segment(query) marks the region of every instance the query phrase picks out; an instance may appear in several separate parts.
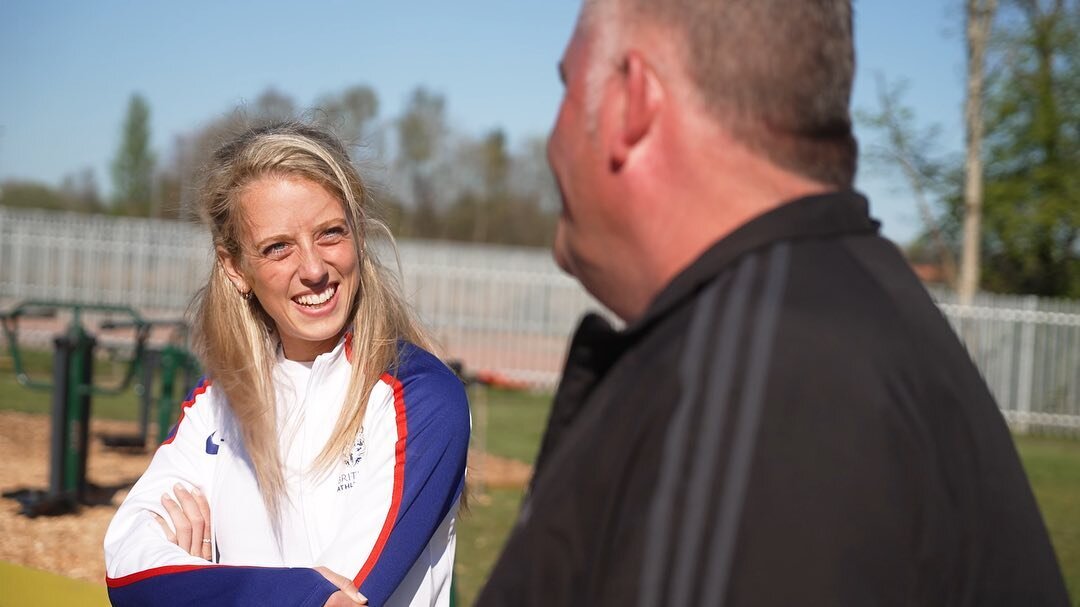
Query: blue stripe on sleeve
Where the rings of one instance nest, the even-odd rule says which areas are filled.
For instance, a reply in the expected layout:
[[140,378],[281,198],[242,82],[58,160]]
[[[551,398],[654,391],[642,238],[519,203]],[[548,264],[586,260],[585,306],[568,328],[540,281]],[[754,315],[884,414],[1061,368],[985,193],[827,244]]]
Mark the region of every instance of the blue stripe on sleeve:
[[115,581],[110,581],[109,596],[111,603],[116,607],[151,605],[167,607],[185,605],[294,605],[308,607],[321,607],[338,588],[312,568],[270,568],[209,566],[156,575],[114,587]]
[[464,387],[460,379],[433,355],[411,344],[404,343],[401,348],[401,364],[394,375],[402,385],[406,412],[407,432],[403,496],[392,532],[378,560],[361,584],[360,591],[376,607],[385,603],[409,571],[461,494],[464,487],[465,470],[470,431],[469,409]]

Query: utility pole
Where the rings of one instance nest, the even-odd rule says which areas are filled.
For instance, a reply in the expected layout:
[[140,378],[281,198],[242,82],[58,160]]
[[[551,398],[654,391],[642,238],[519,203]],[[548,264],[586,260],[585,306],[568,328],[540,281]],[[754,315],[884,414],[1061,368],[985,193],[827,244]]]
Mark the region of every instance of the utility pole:
[[997,0],[966,0],[967,96],[965,106],[966,144],[963,238],[958,296],[961,305],[970,305],[978,288],[980,271],[981,220],[983,200],[983,169],[981,151],[984,128],[982,112],[985,53]]

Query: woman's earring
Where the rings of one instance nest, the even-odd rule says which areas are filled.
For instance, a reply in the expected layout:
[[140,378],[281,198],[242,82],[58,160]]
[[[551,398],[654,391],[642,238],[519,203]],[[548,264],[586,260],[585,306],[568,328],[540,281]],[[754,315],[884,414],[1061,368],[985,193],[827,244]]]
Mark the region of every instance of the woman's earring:
[[253,295],[252,290],[247,290],[249,291],[244,291],[240,292],[240,296],[246,301],[250,301],[252,299]]

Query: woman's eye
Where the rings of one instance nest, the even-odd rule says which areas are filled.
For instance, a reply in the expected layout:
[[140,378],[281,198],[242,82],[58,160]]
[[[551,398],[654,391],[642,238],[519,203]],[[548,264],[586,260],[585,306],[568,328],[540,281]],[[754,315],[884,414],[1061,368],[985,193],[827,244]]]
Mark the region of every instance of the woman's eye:
[[287,247],[286,243],[274,243],[264,248],[262,252],[264,256],[273,258],[283,256],[287,251]]
[[333,227],[324,231],[321,236],[322,240],[331,242],[335,242],[342,239],[347,233],[345,227]]

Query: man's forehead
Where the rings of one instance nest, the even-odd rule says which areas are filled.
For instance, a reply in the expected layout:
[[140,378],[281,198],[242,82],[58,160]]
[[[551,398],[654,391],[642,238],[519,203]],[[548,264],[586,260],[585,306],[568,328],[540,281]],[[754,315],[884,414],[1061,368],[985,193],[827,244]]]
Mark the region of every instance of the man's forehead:
[[588,50],[592,45],[592,39],[595,37],[594,28],[579,22],[575,28],[567,44],[559,63],[560,67],[560,72],[565,76],[568,71],[572,71],[579,62],[583,61]]

